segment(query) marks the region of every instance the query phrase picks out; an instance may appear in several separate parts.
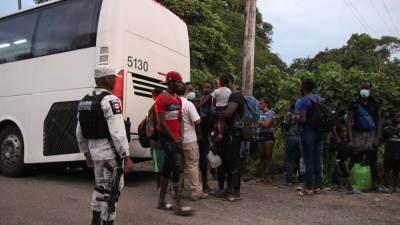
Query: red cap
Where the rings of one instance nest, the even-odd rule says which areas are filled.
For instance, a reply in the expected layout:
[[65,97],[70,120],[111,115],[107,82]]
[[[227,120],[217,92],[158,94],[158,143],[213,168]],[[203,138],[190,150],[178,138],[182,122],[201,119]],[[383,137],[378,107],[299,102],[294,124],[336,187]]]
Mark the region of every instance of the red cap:
[[166,74],[166,79],[164,83],[166,83],[170,81],[177,81],[182,82],[182,78],[179,72],[173,71],[171,71]]

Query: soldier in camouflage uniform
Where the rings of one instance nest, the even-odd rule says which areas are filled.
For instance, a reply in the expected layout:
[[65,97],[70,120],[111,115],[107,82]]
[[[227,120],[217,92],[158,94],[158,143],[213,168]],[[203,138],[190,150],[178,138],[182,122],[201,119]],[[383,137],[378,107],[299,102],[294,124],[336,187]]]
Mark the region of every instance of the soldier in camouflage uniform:
[[[76,133],[80,150],[85,155],[87,166],[94,167],[95,181],[96,185],[92,196],[91,207],[93,212],[92,225],[112,225],[116,216],[115,212],[108,215],[108,203],[103,201],[98,201],[98,198],[108,197],[110,195],[112,176],[113,171],[110,169],[116,167],[118,163],[118,156],[122,160],[126,171],[133,169],[133,164],[129,156],[129,148],[128,141],[123,119],[121,103],[117,97],[111,93],[115,85],[115,78],[116,74],[114,70],[108,66],[97,66],[95,72],[96,88],[82,99],[78,106],[78,121]],[[121,176],[120,185],[120,191],[122,190],[124,182]]]

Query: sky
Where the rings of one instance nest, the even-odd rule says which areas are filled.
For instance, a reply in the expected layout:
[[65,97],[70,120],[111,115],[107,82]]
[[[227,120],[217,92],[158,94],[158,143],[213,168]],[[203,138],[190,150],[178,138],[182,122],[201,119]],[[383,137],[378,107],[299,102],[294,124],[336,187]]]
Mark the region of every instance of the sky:
[[[326,49],[339,48],[346,44],[347,41],[353,33],[366,33],[375,38],[379,38],[386,35],[400,37],[400,0],[257,0],[257,6],[263,16],[264,21],[272,23],[273,27],[273,36],[272,51],[278,54],[286,63],[290,64],[294,58],[312,57],[320,51]],[[387,11],[384,6],[385,2]]]
[[[270,22],[273,26],[273,36],[272,51],[276,53],[289,65],[294,58],[312,57],[320,51],[326,48],[339,48],[343,46],[353,33],[366,33],[375,38],[379,38],[384,35],[400,37],[400,0],[257,0],[257,6],[263,16],[264,21]],[[0,16],[4,15],[17,10],[17,0],[0,0]],[[33,0],[22,0],[24,8],[33,6]]]

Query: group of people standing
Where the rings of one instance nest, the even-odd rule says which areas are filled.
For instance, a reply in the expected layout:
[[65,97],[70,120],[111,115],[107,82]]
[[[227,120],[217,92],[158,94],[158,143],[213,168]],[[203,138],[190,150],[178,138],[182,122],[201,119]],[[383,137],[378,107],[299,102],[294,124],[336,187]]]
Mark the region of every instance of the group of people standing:
[[[253,97],[244,96],[235,86],[234,77],[229,74],[220,76],[215,91],[212,82],[203,83],[202,96],[197,98],[192,84],[183,82],[181,75],[176,71],[166,73],[166,90],[155,88],[152,93],[154,103],[148,111],[145,120],[145,136],[149,139],[159,193],[157,208],[174,212],[178,215],[192,215],[193,209],[182,205],[181,198],[185,179],[191,186],[191,200],[195,201],[206,198],[211,193],[230,202],[240,200],[242,175],[246,173],[250,149],[257,146],[263,169],[260,181],[269,184],[273,182],[273,152],[275,141],[274,129],[277,125],[275,112],[271,110],[271,103],[266,97],[258,101]],[[96,88],[78,103],[78,122],[76,133],[80,150],[85,154],[87,166],[94,167],[96,186],[94,190],[91,204],[93,212],[92,225],[112,225],[115,218],[115,206],[104,200],[111,195],[113,173],[116,167],[121,167],[128,171],[134,167],[129,155],[128,139],[122,115],[121,101],[111,93],[115,85],[116,72],[108,66],[98,66],[95,71]],[[385,177],[391,177],[386,184],[391,183],[394,191],[400,192],[397,181],[400,165],[400,113],[393,113],[391,122],[384,130],[379,103],[371,96],[372,83],[365,80],[361,85],[360,95],[349,107],[346,114],[332,130],[338,173],[348,191],[356,193],[349,180],[351,165],[361,161],[365,162],[370,166],[373,184],[377,185],[377,152],[381,142],[385,141]],[[297,171],[305,187],[298,190],[300,196],[319,194],[322,187],[322,159],[326,134],[320,130],[311,122],[316,115],[316,102],[323,101],[322,97],[314,93],[315,84],[312,80],[304,79],[301,86],[301,97],[291,105],[291,110],[285,116],[282,123],[282,129],[286,143],[285,153],[286,183],[290,185],[295,181],[294,176]],[[256,136],[253,141],[245,140],[245,116],[249,109],[249,101],[257,101]],[[212,168],[210,173],[218,179],[217,190],[210,188],[208,180],[210,156],[218,156],[222,163],[216,168]],[[172,184],[173,196],[173,205],[166,200],[169,184]],[[119,187],[116,201],[123,186],[123,177],[118,181]]]

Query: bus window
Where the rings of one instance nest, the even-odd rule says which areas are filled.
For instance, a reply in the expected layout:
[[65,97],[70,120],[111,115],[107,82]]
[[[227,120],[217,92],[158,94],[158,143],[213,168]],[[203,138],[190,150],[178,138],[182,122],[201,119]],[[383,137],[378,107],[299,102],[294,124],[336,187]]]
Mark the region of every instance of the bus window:
[[33,35],[38,13],[36,12],[32,12],[13,17],[10,17],[0,21],[0,64],[30,58],[32,57],[31,51]]
[[41,12],[36,33],[34,46],[33,47],[33,53],[34,57],[47,55],[95,46],[96,42],[96,37],[98,17],[100,6],[100,0],[70,0],[72,1],[67,1],[45,7]]

